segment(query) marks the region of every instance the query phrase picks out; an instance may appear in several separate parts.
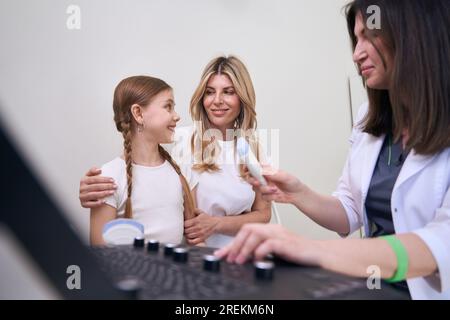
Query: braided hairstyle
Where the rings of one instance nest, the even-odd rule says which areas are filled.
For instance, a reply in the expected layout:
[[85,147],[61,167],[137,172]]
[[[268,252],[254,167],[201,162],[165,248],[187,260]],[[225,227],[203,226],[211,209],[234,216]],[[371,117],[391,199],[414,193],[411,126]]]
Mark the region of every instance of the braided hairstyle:
[[[164,91],[173,89],[167,83],[160,79],[148,76],[132,76],[121,81],[115,89],[113,102],[114,118],[117,130],[122,133],[124,141],[124,152],[126,165],[127,187],[127,197],[125,209],[125,218],[132,218],[132,205],[131,201],[133,176],[132,163],[132,139],[136,124],[131,113],[131,105],[136,104],[143,106],[147,106],[156,95]],[[184,205],[186,209],[184,219],[189,219],[195,216],[195,203],[188,184],[179,167],[166,150],[162,146],[157,146],[161,157],[169,162],[179,176],[185,198]]]
[[178,175],[179,175],[183,190],[185,198],[184,205],[186,209],[184,219],[187,220],[192,218],[196,216],[195,211],[196,205],[193,197],[190,191],[189,185],[186,179],[182,173],[178,165],[171,156],[163,147],[159,145],[158,148],[159,152],[163,159],[167,160],[172,166]]

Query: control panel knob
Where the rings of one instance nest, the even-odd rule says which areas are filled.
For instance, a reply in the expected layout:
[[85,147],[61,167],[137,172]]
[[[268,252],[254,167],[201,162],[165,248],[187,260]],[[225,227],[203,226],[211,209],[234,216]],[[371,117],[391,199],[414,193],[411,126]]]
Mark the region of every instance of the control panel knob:
[[164,255],[168,256],[172,255],[174,248],[178,247],[177,246],[176,244],[170,243],[166,243],[164,247]]
[[188,249],[186,248],[178,247],[173,249],[173,255],[174,261],[179,262],[186,262],[188,257]]
[[274,263],[270,261],[258,261],[254,263],[255,270],[255,274],[256,278],[264,280],[269,280],[273,279],[274,267]]
[[143,286],[141,282],[138,278],[130,276],[127,276],[127,277],[119,279],[119,280],[115,282],[115,287],[119,290],[124,294],[126,298],[130,299],[135,300],[139,298],[139,294],[142,289]]
[[204,255],[203,260],[203,266],[204,270],[216,272],[218,272],[220,268],[220,259],[217,257],[213,255]]
[[144,246],[144,238],[142,237],[136,237],[134,240],[133,246],[136,248],[143,248]]
[[147,246],[147,251],[152,252],[157,252],[159,249],[159,241],[157,240],[152,239],[148,241]]

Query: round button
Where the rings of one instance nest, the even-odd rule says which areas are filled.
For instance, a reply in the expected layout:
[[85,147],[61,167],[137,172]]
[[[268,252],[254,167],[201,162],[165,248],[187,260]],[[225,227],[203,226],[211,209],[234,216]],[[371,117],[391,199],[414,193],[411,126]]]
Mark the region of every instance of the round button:
[[179,247],[173,249],[173,253],[174,261],[179,262],[186,262],[188,257],[188,249],[186,248]]
[[264,280],[269,280],[273,279],[274,267],[274,263],[270,261],[258,261],[254,263],[255,270],[255,274],[256,278]]
[[142,237],[136,237],[133,244],[135,248],[143,248],[144,246],[144,238]]
[[148,241],[147,246],[147,251],[152,252],[157,252],[159,249],[159,241],[157,240],[152,239]]
[[118,289],[123,293],[125,294],[128,299],[137,299],[140,291],[141,291],[142,287],[142,283],[141,282],[138,278],[132,276],[128,276],[123,278],[116,281],[115,286]]
[[210,271],[217,272],[220,270],[220,259],[217,257],[213,255],[204,255],[203,258],[203,266],[204,270]]
[[165,243],[164,249],[164,253],[167,257],[168,256],[172,255],[174,248],[176,248],[177,245],[172,243],[167,243],[166,245]]

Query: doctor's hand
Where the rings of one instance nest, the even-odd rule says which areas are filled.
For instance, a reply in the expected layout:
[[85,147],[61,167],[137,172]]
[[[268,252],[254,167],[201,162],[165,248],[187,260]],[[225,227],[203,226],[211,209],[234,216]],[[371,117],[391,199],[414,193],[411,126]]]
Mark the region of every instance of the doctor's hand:
[[273,201],[283,203],[293,203],[303,189],[304,186],[299,179],[294,176],[280,170],[276,170],[267,165],[262,165],[262,172],[264,177],[268,184],[267,186],[262,186],[258,180],[250,175],[246,167],[245,170],[247,172],[246,177],[247,182],[253,186],[254,191],[261,193],[263,199],[267,201]]
[[97,168],[93,167],[86,174],[80,181],[79,197],[80,201],[82,207],[87,208],[93,208],[101,206],[104,202],[104,198],[108,197],[114,193],[117,187],[114,182],[112,178],[100,176],[101,170]]
[[201,210],[197,208],[195,212],[197,216],[184,222],[184,230],[187,243],[191,245],[196,245],[203,242],[210,236],[214,233],[219,222],[220,217],[211,216]]
[[273,254],[288,261],[295,263],[312,266],[320,266],[321,248],[319,242],[301,237],[284,228],[280,225],[272,224],[245,224],[240,230],[233,241],[226,246],[215,251],[214,254],[220,258],[226,258],[227,262],[241,264],[253,258],[255,260],[262,260],[269,254]]

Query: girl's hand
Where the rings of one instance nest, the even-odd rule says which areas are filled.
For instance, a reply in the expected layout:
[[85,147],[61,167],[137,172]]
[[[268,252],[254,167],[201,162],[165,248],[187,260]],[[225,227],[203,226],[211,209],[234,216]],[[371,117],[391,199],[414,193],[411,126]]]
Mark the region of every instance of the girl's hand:
[[247,182],[251,184],[255,192],[260,192],[264,200],[269,201],[273,201],[283,203],[293,203],[294,201],[302,190],[303,185],[296,177],[280,170],[275,170],[269,166],[265,165],[262,165],[263,171],[263,175],[269,185],[263,187],[259,182],[259,181],[248,174],[246,176]]
[[320,259],[323,251],[319,242],[301,237],[291,232],[280,225],[272,224],[246,224],[241,229],[233,241],[225,247],[215,251],[215,255],[220,258],[227,257],[227,262],[241,264],[253,258],[255,260],[262,260],[269,254],[274,254],[281,258],[296,263],[313,266],[320,266]]
[[114,182],[113,178],[99,176],[101,172],[99,168],[92,167],[80,181],[79,197],[80,201],[82,207],[87,208],[95,208],[101,206],[104,202],[104,198],[113,194],[118,186]]
[[219,222],[220,217],[211,216],[207,214],[203,211],[197,208],[194,212],[198,215],[196,217],[185,221],[184,224],[184,230],[187,243],[191,245],[195,245],[199,244],[204,241],[215,232],[217,226]]

